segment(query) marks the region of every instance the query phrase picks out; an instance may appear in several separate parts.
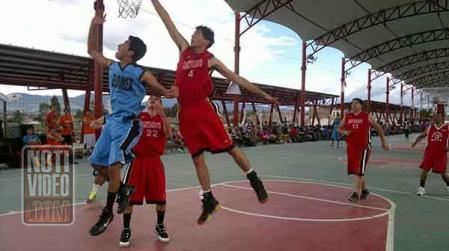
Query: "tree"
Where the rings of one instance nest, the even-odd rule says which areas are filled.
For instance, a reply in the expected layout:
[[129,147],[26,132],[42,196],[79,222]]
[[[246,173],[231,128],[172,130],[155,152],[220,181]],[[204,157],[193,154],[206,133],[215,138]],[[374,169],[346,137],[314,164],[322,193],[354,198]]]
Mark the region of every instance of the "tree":
[[177,116],[178,108],[178,104],[176,104],[171,107],[166,107],[164,108],[164,112],[167,117],[173,117],[173,118]]
[[50,105],[47,103],[40,103],[39,106],[39,115],[36,120],[40,122],[43,122],[46,114],[49,110]]
[[17,110],[13,112],[12,117],[9,121],[11,123],[16,123],[21,124],[23,120],[24,116],[24,112],[23,114],[22,112]]
[[83,115],[83,113],[81,109],[78,109],[75,114],[74,117],[76,119],[82,119]]
[[39,113],[44,114],[48,112],[49,108],[49,104],[45,103],[40,103],[39,108]]
[[61,113],[61,109],[59,101],[57,97],[56,96],[52,96],[51,101],[50,100],[51,105],[55,105],[56,107],[56,109],[57,113]]

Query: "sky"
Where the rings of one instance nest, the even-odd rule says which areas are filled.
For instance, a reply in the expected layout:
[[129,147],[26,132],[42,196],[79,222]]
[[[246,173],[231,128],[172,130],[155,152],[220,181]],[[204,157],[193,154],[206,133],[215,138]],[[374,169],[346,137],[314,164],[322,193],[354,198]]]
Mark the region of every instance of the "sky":
[[[4,11],[0,17],[0,43],[84,56],[88,56],[86,42],[90,21],[94,13],[92,0],[0,0]],[[301,77],[300,65],[302,40],[298,35],[286,27],[262,20],[241,37],[241,51],[240,74],[252,82],[299,89]],[[147,44],[148,48],[147,54],[139,63],[143,65],[174,70],[178,59],[178,51],[168,34],[149,0],[143,0],[140,14],[134,19],[123,19],[118,17],[118,6],[116,0],[105,0],[107,19],[104,28],[104,53],[106,57],[113,58],[118,44],[127,39],[128,35],[140,36]],[[171,16],[180,31],[189,41],[196,25],[206,25],[214,29],[216,42],[210,51],[230,68],[234,69],[234,13],[224,0],[160,0]],[[333,48],[325,48],[317,54],[317,61],[307,66],[306,83],[306,90],[340,95],[340,70],[343,53]],[[352,71],[347,80],[345,95],[347,100],[353,97],[366,98],[367,70],[370,66],[366,64],[362,64]],[[372,99],[385,102],[385,78],[380,78],[372,83]],[[0,85],[0,93],[27,92],[26,87],[21,87]],[[60,90],[31,91],[30,94],[49,95],[62,95]],[[398,87],[390,93],[390,102],[398,104],[400,100]],[[404,98],[404,105],[410,105],[410,90]],[[69,96],[77,96],[83,92],[69,91]],[[415,105],[419,105],[419,96],[415,96]],[[20,8],[20,15],[16,14]]]

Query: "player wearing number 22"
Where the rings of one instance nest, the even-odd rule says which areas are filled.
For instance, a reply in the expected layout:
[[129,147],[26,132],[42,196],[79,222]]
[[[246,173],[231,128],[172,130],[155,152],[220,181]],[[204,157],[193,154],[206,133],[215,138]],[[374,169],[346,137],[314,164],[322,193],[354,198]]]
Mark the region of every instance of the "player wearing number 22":
[[160,98],[156,96],[151,96],[148,102],[146,109],[140,113],[140,120],[143,127],[143,132],[137,144],[133,150],[136,156],[133,160],[128,170],[125,175],[125,184],[135,187],[135,192],[131,195],[129,203],[130,206],[124,213],[123,229],[120,241],[120,247],[128,247],[131,235],[130,223],[133,205],[142,205],[144,200],[148,204],[156,204],[157,222],[155,229],[159,240],[163,242],[169,242],[169,237],[165,228],[164,221],[166,206],[166,184],[164,168],[161,158],[164,152],[167,138],[171,137],[171,128],[164,114]]

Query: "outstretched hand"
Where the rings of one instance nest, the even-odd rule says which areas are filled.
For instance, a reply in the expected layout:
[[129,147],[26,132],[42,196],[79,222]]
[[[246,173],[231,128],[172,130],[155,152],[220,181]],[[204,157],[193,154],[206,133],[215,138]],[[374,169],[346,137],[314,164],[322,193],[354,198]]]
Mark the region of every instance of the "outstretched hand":
[[102,15],[104,16],[99,15],[95,15],[92,20],[92,23],[95,24],[99,25],[104,23],[106,20],[106,14]]
[[177,98],[179,95],[179,88],[176,86],[171,86],[171,87],[167,92],[165,96],[168,98]]

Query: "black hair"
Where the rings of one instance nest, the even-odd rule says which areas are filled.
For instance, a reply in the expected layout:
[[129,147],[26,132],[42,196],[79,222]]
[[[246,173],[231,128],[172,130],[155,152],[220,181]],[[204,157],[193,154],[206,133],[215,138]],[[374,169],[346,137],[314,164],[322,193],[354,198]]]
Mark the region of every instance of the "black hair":
[[353,97],[352,102],[356,101],[357,102],[361,105],[363,105],[363,101],[359,98],[354,98]]
[[145,54],[147,49],[145,44],[140,38],[132,36],[129,36],[128,40],[129,44],[129,50],[133,51],[134,53],[132,57],[132,59],[135,63],[136,62],[142,58]]
[[201,31],[202,34],[205,39],[209,41],[209,43],[207,48],[210,48],[214,43],[214,33],[212,29],[206,26],[205,26],[199,25],[201,26],[197,26],[196,29],[197,30]]

